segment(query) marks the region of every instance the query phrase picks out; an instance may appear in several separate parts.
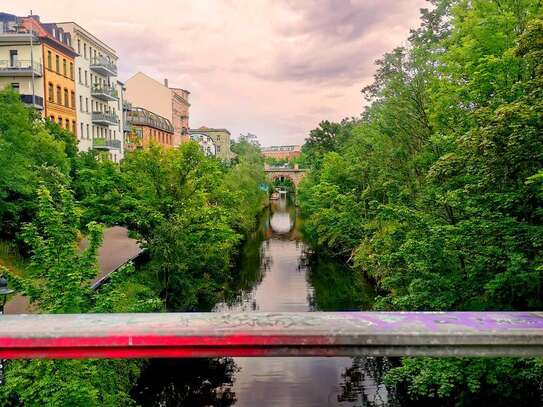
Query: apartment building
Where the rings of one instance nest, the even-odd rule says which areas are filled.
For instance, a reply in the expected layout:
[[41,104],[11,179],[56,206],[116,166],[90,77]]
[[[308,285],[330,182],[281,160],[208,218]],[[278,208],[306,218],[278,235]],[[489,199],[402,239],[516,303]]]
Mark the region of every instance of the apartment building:
[[43,113],[46,118],[58,123],[62,127],[77,135],[76,124],[77,120],[75,103],[76,99],[75,76],[75,58],[77,54],[72,47],[71,35],[53,23],[41,23],[39,16],[34,15],[17,19],[21,28],[35,34],[40,40],[42,59],[44,66],[43,72],[44,108]]
[[301,146],[297,145],[286,145],[282,146],[278,146],[262,147],[261,150],[262,156],[265,158],[273,158],[281,160],[291,160],[301,155]]
[[131,107],[127,112],[127,120],[130,131],[125,141],[125,146],[128,151],[132,151],[136,149],[144,148],[153,143],[159,144],[165,147],[174,147],[174,128],[170,120],[141,107]]
[[109,46],[75,22],[61,22],[56,25],[71,36],[73,45],[78,55],[75,59],[75,82],[77,98],[76,102],[78,119],[77,123],[79,146],[80,151],[97,150],[114,162],[118,162],[124,157],[123,139],[123,110],[122,97],[118,89],[117,72],[117,62],[118,58],[114,49]]
[[[209,155],[208,152],[207,147],[210,144],[208,138],[212,140],[214,147],[214,153],[213,155],[222,160],[227,161],[231,160],[234,156],[234,155],[230,149],[230,133],[227,129],[221,128],[210,128],[203,126],[197,129],[190,129],[189,132],[190,138],[194,141],[198,142],[203,150]],[[205,142],[205,145],[202,143]]]
[[19,93],[23,102],[37,109],[43,113],[44,107],[44,87],[43,77],[44,73],[43,64],[42,42],[35,32],[33,33],[21,26],[17,16],[5,13],[0,13],[0,90],[9,87]]
[[213,139],[209,136],[205,134],[195,132],[189,135],[191,140],[197,142],[202,150],[206,156],[217,156],[217,147]]
[[170,88],[166,78],[163,84],[143,73],[139,72],[125,81],[126,91],[126,96],[134,105],[145,109],[169,120],[174,128],[174,134],[173,145],[177,146],[184,141],[188,141],[189,119],[189,110],[190,106],[189,99],[190,92],[186,90],[178,88]]

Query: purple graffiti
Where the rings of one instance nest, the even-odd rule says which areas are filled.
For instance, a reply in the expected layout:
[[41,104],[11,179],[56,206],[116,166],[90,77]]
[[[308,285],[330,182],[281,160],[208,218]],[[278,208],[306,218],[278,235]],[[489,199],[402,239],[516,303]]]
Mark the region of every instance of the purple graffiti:
[[347,313],[352,317],[364,321],[370,326],[381,329],[396,329],[413,327],[421,325],[430,330],[443,330],[449,327],[466,327],[478,330],[540,329],[543,329],[543,315],[538,315],[533,313],[519,312],[401,312],[357,312],[355,313]]

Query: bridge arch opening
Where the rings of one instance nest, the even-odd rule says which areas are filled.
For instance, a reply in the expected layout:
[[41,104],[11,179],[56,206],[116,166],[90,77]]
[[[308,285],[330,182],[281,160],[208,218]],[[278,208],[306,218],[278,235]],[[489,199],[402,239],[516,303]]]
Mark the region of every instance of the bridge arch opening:
[[282,174],[283,175],[276,175],[272,176],[272,183],[274,187],[286,188],[287,190],[295,192],[297,187],[296,182],[291,176]]

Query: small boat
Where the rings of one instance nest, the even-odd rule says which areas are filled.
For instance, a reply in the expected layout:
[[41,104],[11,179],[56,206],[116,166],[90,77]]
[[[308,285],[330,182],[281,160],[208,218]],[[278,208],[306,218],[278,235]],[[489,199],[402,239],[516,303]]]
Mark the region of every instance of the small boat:
[[280,197],[279,193],[275,192],[273,192],[270,197],[271,200],[276,200],[280,199]]

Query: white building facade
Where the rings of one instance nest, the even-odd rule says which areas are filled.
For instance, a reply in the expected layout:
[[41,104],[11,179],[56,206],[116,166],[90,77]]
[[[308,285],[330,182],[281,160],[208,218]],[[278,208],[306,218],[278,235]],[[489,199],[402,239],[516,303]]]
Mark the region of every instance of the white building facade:
[[119,89],[117,77],[117,62],[118,58],[115,51],[76,23],[72,22],[65,22],[56,24],[72,36],[72,46],[79,55],[75,60],[75,71],[78,145],[80,151],[87,151],[94,149],[115,162],[119,162],[124,157],[123,116],[123,92]]
[[199,133],[190,133],[190,140],[197,142],[200,146],[201,150],[203,151],[206,156],[217,156],[217,147],[213,139],[209,136],[205,134]]
[[44,101],[43,72],[44,66],[40,39],[35,35],[18,25],[17,16],[0,12],[0,89],[10,87],[21,95],[21,100],[28,105],[32,106],[40,111],[44,110]]

